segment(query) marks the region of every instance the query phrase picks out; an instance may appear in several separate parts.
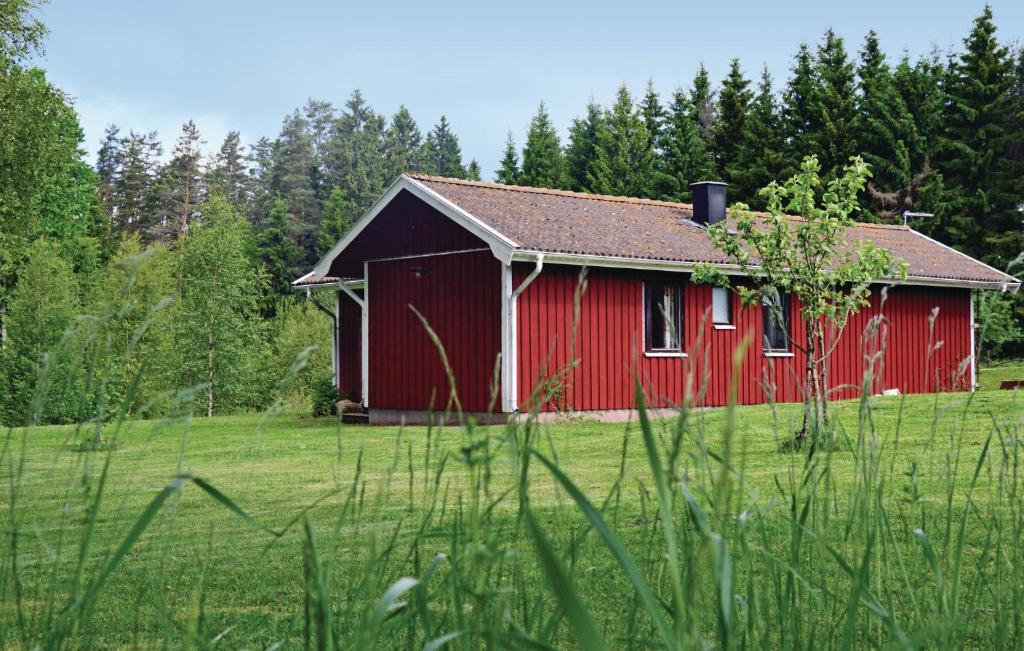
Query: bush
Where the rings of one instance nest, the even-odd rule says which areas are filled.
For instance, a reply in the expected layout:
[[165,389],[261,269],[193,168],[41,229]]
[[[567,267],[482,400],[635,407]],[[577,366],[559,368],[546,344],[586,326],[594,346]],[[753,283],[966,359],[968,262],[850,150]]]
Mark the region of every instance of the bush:
[[313,416],[318,417],[336,414],[337,403],[340,398],[340,394],[333,381],[330,375],[319,375],[311,382],[311,392],[312,412]]

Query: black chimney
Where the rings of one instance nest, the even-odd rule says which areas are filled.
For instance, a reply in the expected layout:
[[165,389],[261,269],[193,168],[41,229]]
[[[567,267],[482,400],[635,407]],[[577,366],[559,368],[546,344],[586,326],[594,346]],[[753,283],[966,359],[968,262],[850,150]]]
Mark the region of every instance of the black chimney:
[[690,184],[693,195],[693,221],[704,226],[714,224],[725,219],[726,213],[726,192],[727,184],[723,182],[703,181]]

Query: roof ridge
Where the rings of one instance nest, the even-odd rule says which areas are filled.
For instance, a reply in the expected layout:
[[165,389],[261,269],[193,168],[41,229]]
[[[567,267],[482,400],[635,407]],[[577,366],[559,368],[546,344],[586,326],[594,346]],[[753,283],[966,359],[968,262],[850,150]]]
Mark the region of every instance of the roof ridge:
[[[422,180],[457,185],[535,194],[542,194],[597,201],[605,201],[630,204],[655,206],[688,210],[693,212],[693,204],[643,198],[599,194],[530,186],[523,186],[455,178],[417,173],[407,173],[404,175],[416,180]],[[893,230],[911,230],[908,226],[900,224],[886,224],[857,221],[854,226]],[[768,215],[767,211],[749,210],[752,214],[763,217]],[[799,215],[786,215],[787,218],[802,219]]]
[[530,186],[522,186],[438,176],[416,173],[408,173],[405,175],[415,180],[421,180],[458,185],[486,188],[506,191],[548,195],[599,201],[606,201],[684,209],[692,211],[694,205],[685,203],[634,197],[599,194]]

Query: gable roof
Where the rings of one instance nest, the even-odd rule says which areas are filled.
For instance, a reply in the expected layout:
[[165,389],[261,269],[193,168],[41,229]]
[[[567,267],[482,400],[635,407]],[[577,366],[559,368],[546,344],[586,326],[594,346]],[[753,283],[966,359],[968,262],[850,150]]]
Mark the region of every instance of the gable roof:
[[[411,191],[451,218],[467,226],[488,243],[499,260],[530,259],[543,252],[553,262],[640,267],[686,268],[700,262],[731,267],[730,259],[713,246],[704,228],[693,221],[693,206],[689,204],[497,184],[415,174],[401,176],[378,203],[313,271],[319,276],[326,275],[330,262],[401,188]],[[990,288],[1017,291],[1021,281],[938,242],[904,225],[858,224],[850,229],[850,239],[871,241],[908,263],[908,283]]]

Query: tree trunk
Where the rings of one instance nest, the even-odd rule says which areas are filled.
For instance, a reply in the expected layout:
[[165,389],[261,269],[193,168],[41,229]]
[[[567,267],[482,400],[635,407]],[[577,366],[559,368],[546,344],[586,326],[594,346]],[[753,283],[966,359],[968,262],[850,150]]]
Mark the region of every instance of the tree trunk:
[[798,434],[798,438],[801,443],[807,440],[810,433],[814,400],[813,391],[815,370],[813,362],[815,357],[814,352],[814,339],[811,328],[811,324],[805,318],[805,326],[807,330],[806,365],[804,392],[804,411],[802,429]]

